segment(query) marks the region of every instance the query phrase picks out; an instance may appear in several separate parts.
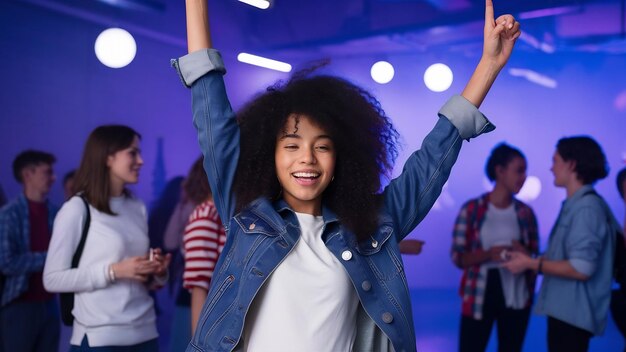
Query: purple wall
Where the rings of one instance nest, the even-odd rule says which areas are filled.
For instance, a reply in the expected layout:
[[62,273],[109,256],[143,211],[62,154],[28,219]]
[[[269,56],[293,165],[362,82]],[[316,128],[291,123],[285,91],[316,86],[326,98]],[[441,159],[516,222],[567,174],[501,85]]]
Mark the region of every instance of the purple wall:
[[[148,203],[152,200],[152,170],[156,162],[157,137],[164,137],[164,160],[168,178],[185,173],[199,153],[191,121],[189,92],[183,88],[169,63],[170,58],[182,55],[187,50],[183,45],[169,44],[149,36],[136,35],[138,55],[128,67],[116,70],[106,68],[98,62],[93,52],[93,41],[105,27],[37,7],[2,1],[0,5],[0,50],[2,57],[0,75],[4,87],[0,93],[0,151],[0,183],[9,197],[17,195],[20,186],[12,179],[11,163],[14,156],[23,149],[34,148],[50,151],[58,157],[56,169],[59,178],[68,170],[77,166],[86,136],[96,126],[107,123],[129,124],[141,133],[145,164],[140,183],[134,188],[137,194]],[[494,132],[465,145],[448,185],[445,198],[410,237],[426,240],[425,252],[417,257],[405,257],[409,284],[418,287],[452,287],[457,285],[461,273],[451,265],[448,255],[453,222],[461,203],[484,192],[484,162],[491,148],[502,140],[522,148],[529,161],[529,175],[538,176],[544,189],[538,199],[530,203],[538,216],[544,244],[564,196],[564,191],[553,187],[549,170],[555,143],[561,137],[576,134],[590,134],[601,143],[609,159],[611,170],[609,177],[598,185],[599,192],[604,195],[619,219],[623,219],[624,209],[613,184],[616,173],[623,166],[626,149],[626,108],[617,109],[615,102],[619,94],[626,94],[626,62],[624,54],[560,52],[552,55],[540,54],[520,45],[508,67],[530,68],[554,78],[558,83],[557,89],[544,88],[503,72],[481,109],[498,127]],[[396,68],[396,78],[387,85],[377,85],[369,77],[370,65],[381,58],[365,57],[335,58],[328,70],[370,88],[381,101],[402,135],[405,145],[397,166],[396,175],[409,153],[419,147],[422,139],[435,122],[437,111],[450,95],[461,91],[479,57],[451,53],[442,47],[423,54],[386,57]],[[224,54],[229,72],[226,77],[233,106],[238,107],[251,96],[276,80],[287,78],[284,74],[244,65],[234,61],[236,53],[227,50]],[[455,73],[454,83],[446,93],[433,93],[427,90],[422,81],[423,70],[436,60],[448,64]],[[59,181],[51,195],[59,203],[63,197]]]

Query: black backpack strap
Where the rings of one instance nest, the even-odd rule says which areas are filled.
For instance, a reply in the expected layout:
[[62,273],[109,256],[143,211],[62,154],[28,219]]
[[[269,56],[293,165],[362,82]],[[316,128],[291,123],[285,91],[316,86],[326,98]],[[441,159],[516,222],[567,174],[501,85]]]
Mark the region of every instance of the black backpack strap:
[[82,194],[79,196],[83,202],[85,206],[86,211],[85,215],[86,215],[82,233],[78,246],[73,256],[71,268],[77,268],[83,251],[89,229],[90,225],[91,217],[89,205],[87,201]]

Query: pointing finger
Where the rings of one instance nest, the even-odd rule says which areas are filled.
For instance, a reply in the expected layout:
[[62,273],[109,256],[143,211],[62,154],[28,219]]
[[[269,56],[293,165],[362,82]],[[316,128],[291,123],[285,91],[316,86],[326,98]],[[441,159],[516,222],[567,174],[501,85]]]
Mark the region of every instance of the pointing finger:
[[494,18],[494,11],[493,4],[492,0],[486,0],[485,15],[485,24],[488,25],[493,26]]

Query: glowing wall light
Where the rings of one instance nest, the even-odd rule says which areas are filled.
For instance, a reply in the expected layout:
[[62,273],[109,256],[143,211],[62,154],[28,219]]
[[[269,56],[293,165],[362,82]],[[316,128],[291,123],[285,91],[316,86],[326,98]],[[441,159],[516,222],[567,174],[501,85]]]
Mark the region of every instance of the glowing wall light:
[[558,84],[556,80],[545,75],[539,73],[535,71],[529,69],[515,68],[510,68],[508,72],[512,76],[525,78],[527,80],[538,85],[548,88],[553,88],[551,89],[557,88]]
[[424,82],[427,87],[432,91],[437,92],[442,92],[448,89],[451,85],[453,81],[453,74],[451,69],[446,65],[441,63],[437,63],[432,65],[427,68],[424,74]]
[[542,189],[542,185],[540,179],[535,176],[528,176],[524,184],[519,192],[516,197],[522,201],[529,202],[533,201],[538,198],[540,194]]
[[136,54],[137,48],[136,43],[132,35],[124,29],[118,28],[109,28],[100,33],[97,38],[94,45],[95,54],[100,62],[106,66],[112,68],[121,68],[126,66],[132,62]]
[[270,2],[266,0],[238,0],[241,2],[260,9],[265,9],[269,8],[270,4]]
[[282,72],[290,72],[292,68],[290,64],[250,54],[246,53],[240,53],[237,57],[238,61],[249,64],[270,69]]
[[383,84],[389,83],[393,79],[395,72],[393,66],[389,62],[383,61],[379,61],[372,65],[370,73],[373,80],[378,83]]

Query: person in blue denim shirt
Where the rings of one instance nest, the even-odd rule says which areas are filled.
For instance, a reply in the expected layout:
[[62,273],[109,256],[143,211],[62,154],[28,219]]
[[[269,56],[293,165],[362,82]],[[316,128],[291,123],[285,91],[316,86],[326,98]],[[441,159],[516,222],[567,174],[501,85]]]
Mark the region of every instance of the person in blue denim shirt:
[[[613,319],[624,340],[625,344],[624,351],[626,352],[626,287],[621,283],[620,289],[613,289],[610,308]],[[626,206],[626,168],[622,168],[616,177],[616,184],[620,197]],[[623,224],[623,230],[626,234],[626,211]]]
[[535,309],[536,313],[548,316],[548,351],[587,351],[591,337],[595,335],[601,335],[605,330],[610,301],[616,233],[621,233],[621,229],[603,198],[596,193],[593,187],[595,182],[606,177],[608,173],[606,158],[601,148],[595,140],[585,136],[562,138],[558,141],[551,170],[554,175],[554,185],[565,188],[567,195],[555,224],[551,232],[547,249],[542,257],[532,258],[522,253],[511,253],[511,260],[503,265],[513,272],[530,269],[544,275]]
[[55,180],[53,165],[56,159],[51,153],[34,150],[28,150],[18,154],[13,163],[14,178],[22,185],[22,193],[14,200],[10,202],[0,210],[0,274],[4,275],[5,283],[3,289],[0,293],[0,351],[56,351],[59,339],[60,321],[55,296],[45,290],[42,280],[42,274],[52,230],[52,224],[58,208],[48,200],[48,194]]
[[484,49],[482,58],[462,94],[454,97],[441,109],[435,127],[424,140],[421,148],[410,156],[401,175],[389,183],[381,193],[380,177],[390,173],[396,153],[397,133],[375,98],[361,88],[337,77],[298,74],[286,83],[275,85],[248,104],[236,117],[227,98],[223,78],[225,71],[219,52],[211,48],[206,0],[187,0],[187,30],[189,55],[173,61],[185,85],[191,88],[194,121],[216,207],[226,228],[227,242],[215,268],[211,286],[188,351],[416,351],[416,343],[410,299],[398,244],[426,215],[439,195],[461,148],[462,141],[492,130],[494,126],[477,110],[498,74],[507,61],[520,34],[519,23],[509,14],[495,19],[491,0],[486,0]]

